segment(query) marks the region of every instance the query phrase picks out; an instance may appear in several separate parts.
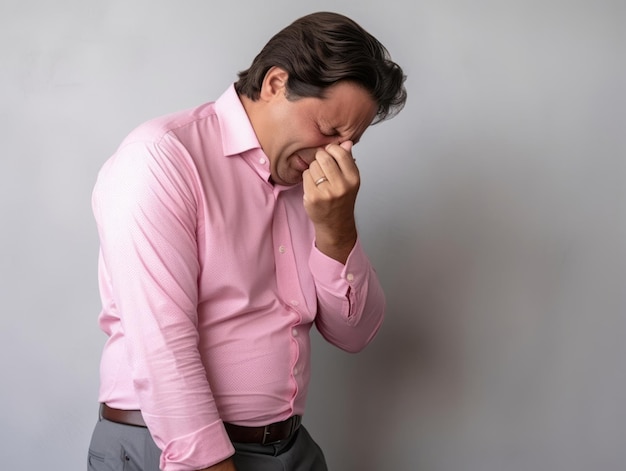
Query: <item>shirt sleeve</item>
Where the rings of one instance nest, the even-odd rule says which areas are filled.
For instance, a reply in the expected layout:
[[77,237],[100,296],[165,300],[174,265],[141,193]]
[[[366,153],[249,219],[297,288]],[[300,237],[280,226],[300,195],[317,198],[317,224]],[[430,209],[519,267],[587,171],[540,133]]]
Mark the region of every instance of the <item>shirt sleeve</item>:
[[317,292],[318,308],[316,319],[316,326],[323,337],[332,344],[349,352],[359,352],[372,340],[382,324],[385,311],[385,296],[376,274],[358,239],[347,260],[345,265],[325,255],[314,246],[309,259],[309,266],[314,278]]
[[162,451],[160,468],[166,471],[185,471],[209,467],[235,453],[220,419],[198,348],[199,341],[197,311],[199,265],[196,238],[196,194],[194,173],[180,156],[174,157],[154,143],[132,143],[124,146],[101,170],[94,190],[93,206],[100,236],[102,260],[109,279],[114,304],[120,319],[132,373],[132,380],[143,416],[156,443]]

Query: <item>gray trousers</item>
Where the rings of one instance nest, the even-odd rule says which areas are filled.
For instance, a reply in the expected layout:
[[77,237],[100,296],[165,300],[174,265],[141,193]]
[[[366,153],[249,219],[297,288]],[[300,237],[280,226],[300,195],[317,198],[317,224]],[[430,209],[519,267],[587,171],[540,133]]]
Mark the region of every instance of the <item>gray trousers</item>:
[[[159,461],[161,452],[154,442],[147,428],[119,424],[102,419],[96,424],[88,452],[88,471],[159,471]],[[327,471],[324,454],[302,425],[292,438],[275,445],[262,445],[233,443],[236,452],[233,458],[238,471]]]

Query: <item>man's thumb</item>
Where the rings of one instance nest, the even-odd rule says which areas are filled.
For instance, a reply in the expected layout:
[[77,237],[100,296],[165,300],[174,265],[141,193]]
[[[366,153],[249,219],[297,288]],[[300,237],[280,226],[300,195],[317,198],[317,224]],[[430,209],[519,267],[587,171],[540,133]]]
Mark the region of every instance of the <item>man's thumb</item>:
[[353,142],[349,140],[348,140],[341,142],[340,147],[341,147],[347,151],[350,152],[353,146]]

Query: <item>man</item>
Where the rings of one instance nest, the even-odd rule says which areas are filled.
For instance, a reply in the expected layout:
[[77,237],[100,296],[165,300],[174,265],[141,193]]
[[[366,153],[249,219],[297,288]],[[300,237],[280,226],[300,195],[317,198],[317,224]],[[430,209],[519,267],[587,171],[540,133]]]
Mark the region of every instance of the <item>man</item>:
[[363,349],[377,332],[384,314],[384,294],[358,239],[354,211],[360,176],[351,151],[369,125],[394,115],[405,105],[404,74],[380,43],[350,19],[333,13],[318,13],[301,18],[273,37],[235,84],[215,102],[146,123],[131,133],[101,170],[93,193],[93,207],[100,237],[99,280],[103,307],[98,323],[109,337],[102,353],[100,394],[101,417],[95,428],[89,452],[89,469],[176,470],[326,470],[323,454],[301,424],[309,380],[309,330],[313,323],[329,342],[352,353]]

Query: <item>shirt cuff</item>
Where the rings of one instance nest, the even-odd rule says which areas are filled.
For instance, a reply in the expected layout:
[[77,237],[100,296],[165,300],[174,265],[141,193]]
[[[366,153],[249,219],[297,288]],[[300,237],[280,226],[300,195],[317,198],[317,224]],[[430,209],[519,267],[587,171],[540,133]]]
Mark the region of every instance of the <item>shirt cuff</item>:
[[339,296],[345,296],[352,285],[363,282],[369,270],[369,261],[358,239],[355,244],[347,259],[345,265],[338,261],[324,254],[314,245],[312,249],[309,261],[309,266],[314,277],[317,283],[329,291],[334,293]]
[[160,468],[165,471],[191,471],[212,466],[232,456],[235,452],[234,448],[225,431],[222,421],[218,421],[197,431],[181,437],[169,443],[163,448],[160,460]]

